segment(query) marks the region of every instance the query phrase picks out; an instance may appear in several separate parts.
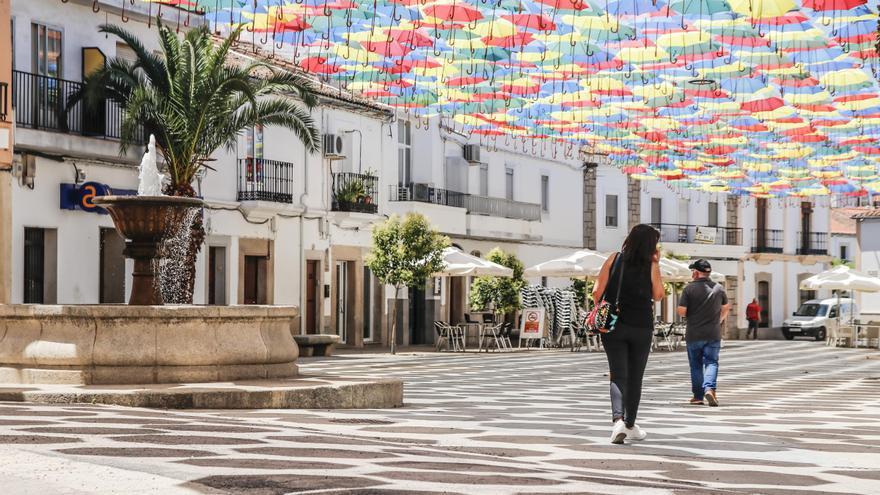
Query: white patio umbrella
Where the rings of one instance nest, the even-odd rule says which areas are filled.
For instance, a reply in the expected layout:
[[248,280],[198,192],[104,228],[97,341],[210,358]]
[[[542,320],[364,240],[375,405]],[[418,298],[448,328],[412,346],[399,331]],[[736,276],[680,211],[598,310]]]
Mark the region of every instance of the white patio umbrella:
[[851,269],[844,265],[842,265],[812,276],[802,281],[800,285],[800,289],[807,290],[829,289],[837,291],[837,296],[838,308],[837,313],[838,327],[840,318],[840,290],[871,292],[876,292],[880,291],[880,279],[862,273]]
[[443,250],[443,256],[445,267],[442,271],[435,274],[435,276],[489,276],[512,277],[514,273],[512,269],[489,261],[478,257],[467,254],[456,248],[450,247]]
[[[689,282],[692,278],[692,272],[689,267],[689,263],[676,260],[670,258],[662,257],[660,261],[661,269],[661,275],[665,281],[672,282]],[[710,279],[717,283],[723,283],[727,277],[723,274],[714,270],[710,273]]]
[[524,272],[524,277],[546,277],[593,278],[597,277],[607,256],[603,254],[590,250],[579,250],[565,257],[550,260],[528,268]]

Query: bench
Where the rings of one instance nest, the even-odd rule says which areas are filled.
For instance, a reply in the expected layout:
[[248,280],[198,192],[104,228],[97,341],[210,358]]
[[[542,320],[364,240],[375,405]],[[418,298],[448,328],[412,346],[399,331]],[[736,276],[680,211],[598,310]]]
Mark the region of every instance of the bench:
[[339,335],[321,334],[312,334],[308,335],[294,335],[293,338],[298,346],[302,357],[320,356],[331,357],[336,344],[340,341]]

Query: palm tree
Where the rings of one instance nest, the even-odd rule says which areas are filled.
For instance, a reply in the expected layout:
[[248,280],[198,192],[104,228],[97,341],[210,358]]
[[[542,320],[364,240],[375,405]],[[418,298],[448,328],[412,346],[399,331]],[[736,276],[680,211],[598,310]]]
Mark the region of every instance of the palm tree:
[[[146,49],[138,38],[121,27],[107,24],[100,26],[99,31],[119,37],[137,55],[134,63],[117,57],[87,76],[82,87],[69,103],[70,107],[82,99],[88,107],[103,112],[104,101],[111,100],[123,109],[120,149],[123,154],[129,146],[142,144],[142,136],[155,135],[157,149],[164,160],[168,181],[164,191],[167,195],[192,197],[196,194],[191,182],[202,168],[208,168],[214,152],[221,148],[232,149],[240,133],[255,125],[284,127],[293,131],[311,153],[319,148],[319,131],[309,111],[316,103],[311,80],[301,74],[278,70],[263,62],[240,64],[227,63],[227,56],[241,29],[235,30],[221,43],[215,43],[206,25],[192,29],[181,38],[171,29],[158,23],[161,55]],[[184,292],[173,290],[166,302],[191,303],[195,272],[195,260],[204,238],[204,229],[199,215],[194,222],[187,256],[189,275]]]

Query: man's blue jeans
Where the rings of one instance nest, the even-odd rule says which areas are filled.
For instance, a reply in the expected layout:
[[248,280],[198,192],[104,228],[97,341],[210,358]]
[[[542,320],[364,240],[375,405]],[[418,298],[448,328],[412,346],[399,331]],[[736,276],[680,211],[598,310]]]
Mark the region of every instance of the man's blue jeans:
[[713,341],[693,341],[687,343],[687,348],[691,377],[693,397],[699,400],[703,399],[706,390],[715,390],[717,385],[718,363],[721,346],[721,342],[718,339]]

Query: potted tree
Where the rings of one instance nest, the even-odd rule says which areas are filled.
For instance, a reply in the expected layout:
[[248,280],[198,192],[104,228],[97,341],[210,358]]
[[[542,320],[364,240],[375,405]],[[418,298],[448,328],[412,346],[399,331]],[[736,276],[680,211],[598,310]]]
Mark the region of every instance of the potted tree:
[[[311,153],[319,149],[319,131],[309,111],[316,103],[311,80],[301,74],[281,71],[263,62],[236,64],[226,62],[229,51],[241,32],[240,26],[221,43],[215,43],[207,26],[194,27],[182,37],[158,21],[160,53],[148,50],[136,36],[119,26],[104,24],[98,31],[119,37],[134,53],[137,59],[132,63],[118,57],[87,76],[82,87],[71,99],[70,106],[83,99],[88,107],[101,108],[110,99],[123,109],[120,146],[123,153],[129,146],[141,143],[141,136],[154,135],[158,152],[163,159],[167,178],[163,191],[167,196],[196,197],[192,183],[197,174],[211,162],[213,153],[221,147],[232,149],[241,131],[256,125],[276,125],[292,130]],[[191,303],[195,276],[195,260],[205,236],[201,214],[192,222],[185,260],[185,276],[180,278],[180,287],[171,291],[169,303]]]

